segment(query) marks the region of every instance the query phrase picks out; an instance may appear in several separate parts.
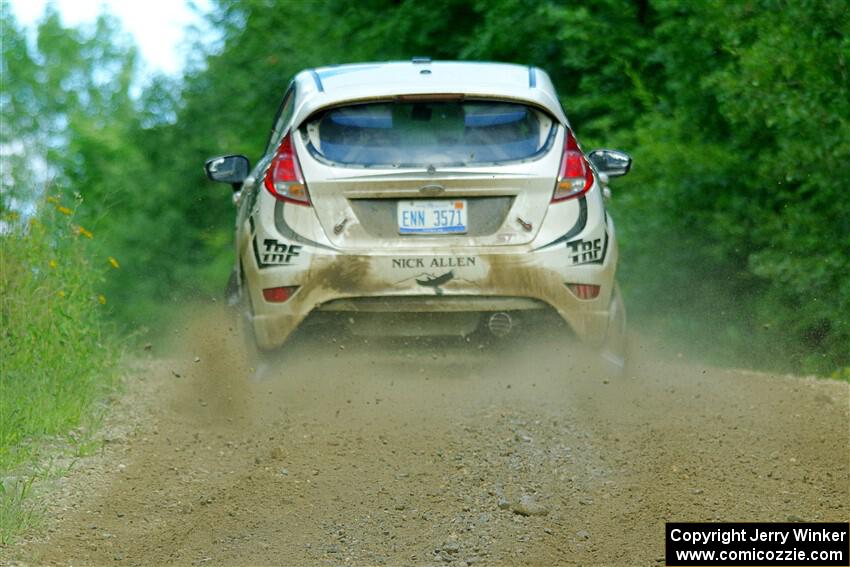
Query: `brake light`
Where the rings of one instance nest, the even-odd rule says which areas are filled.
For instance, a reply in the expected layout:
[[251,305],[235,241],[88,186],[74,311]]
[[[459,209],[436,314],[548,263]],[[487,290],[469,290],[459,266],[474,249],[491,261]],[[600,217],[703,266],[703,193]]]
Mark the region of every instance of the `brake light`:
[[284,286],[280,287],[268,288],[263,289],[263,297],[267,302],[276,303],[282,303],[287,301],[297,290],[299,286]]
[[591,186],[593,182],[593,173],[586,159],[580,149],[576,139],[571,129],[566,128],[566,140],[558,177],[553,196],[551,202],[557,202],[573,198],[585,193]]
[[585,300],[589,300],[597,298],[600,291],[600,285],[582,284],[566,284],[567,286],[574,295],[580,299]]
[[264,184],[268,191],[277,199],[305,206],[311,205],[308,191],[291,140],[291,134],[287,134],[282,141],[268,169],[264,180]]

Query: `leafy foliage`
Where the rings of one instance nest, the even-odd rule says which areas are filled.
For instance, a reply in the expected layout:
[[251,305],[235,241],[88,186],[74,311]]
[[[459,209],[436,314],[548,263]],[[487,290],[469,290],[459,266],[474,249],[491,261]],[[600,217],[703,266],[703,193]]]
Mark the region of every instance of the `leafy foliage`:
[[[674,296],[683,316],[711,320],[724,348],[765,364],[792,364],[799,369],[822,372],[850,364],[850,297],[847,283],[850,272],[850,204],[842,195],[841,182],[850,172],[850,148],[846,134],[850,129],[850,87],[847,50],[848,10],[846,3],[814,0],[805,2],[766,2],[732,5],[722,2],[658,4],[653,58],[663,62],[663,74],[655,80],[656,106],[635,122],[637,164],[634,190],[625,191],[621,205],[626,227],[626,271],[642,300],[637,303],[654,311],[653,297]],[[633,245],[645,243],[646,235],[635,234],[646,217],[664,223],[652,229],[656,259],[678,258],[681,263],[672,279],[669,271],[652,271],[652,262]]]

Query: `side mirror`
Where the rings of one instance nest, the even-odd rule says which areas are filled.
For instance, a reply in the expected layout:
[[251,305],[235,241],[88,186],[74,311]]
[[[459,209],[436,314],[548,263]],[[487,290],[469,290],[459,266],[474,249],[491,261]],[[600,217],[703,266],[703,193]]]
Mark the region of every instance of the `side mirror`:
[[213,181],[233,184],[237,190],[248,176],[250,169],[250,163],[247,157],[240,155],[228,155],[208,159],[204,167],[207,177]]
[[626,175],[630,170],[632,163],[632,158],[627,154],[621,151],[605,149],[600,149],[592,151],[588,154],[588,158],[598,172],[606,175],[609,177],[616,177]]

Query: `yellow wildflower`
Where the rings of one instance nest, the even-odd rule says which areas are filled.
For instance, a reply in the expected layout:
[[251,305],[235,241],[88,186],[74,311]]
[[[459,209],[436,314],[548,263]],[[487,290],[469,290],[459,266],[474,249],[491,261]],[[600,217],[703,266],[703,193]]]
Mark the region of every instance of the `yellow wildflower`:
[[111,256],[107,258],[107,259],[110,265],[115,269],[119,269],[120,265],[116,258],[115,258]]
[[78,229],[78,233],[83,236],[87,238],[92,239],[93,237],[93,233],[87,230],[81,226],[79,226]]
[[64,298],[65,296],[66,295],[64,290],[59,290],[57,293],[58,296]]
[[101,295],[98,295],[98,301],[101,305],[105,305],[107,301],[106,297],[103,294],[99,294]]
[[55,269],[57,266],[58,265],[56,260],[55,259],[51,259],[49,262],[49,267],[53,269]]
[[65,215],[71,215],[72,213],[71,209],[68,208],[60,205],[55,206],[59,212]]
[[47,200],[48,203],[57,204],[59,203],[59,201],[58,197],[54,196],[49,196],[48,195]]

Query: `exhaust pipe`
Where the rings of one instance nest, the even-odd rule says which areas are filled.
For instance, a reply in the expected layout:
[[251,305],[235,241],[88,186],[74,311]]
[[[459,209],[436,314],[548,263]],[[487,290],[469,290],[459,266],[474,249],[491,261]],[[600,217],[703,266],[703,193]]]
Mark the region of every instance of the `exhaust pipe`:
[[511,316],[507,313],[503,312],[499,312],[491,315],[488,320],[487,325],[489,332],[497,337],[505,337],[512,331],[513,323]]

